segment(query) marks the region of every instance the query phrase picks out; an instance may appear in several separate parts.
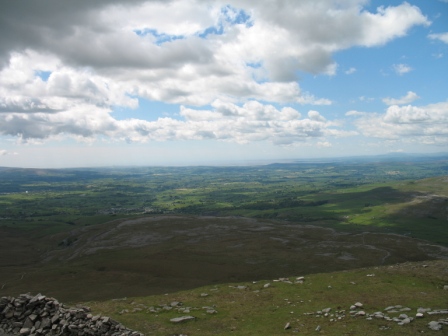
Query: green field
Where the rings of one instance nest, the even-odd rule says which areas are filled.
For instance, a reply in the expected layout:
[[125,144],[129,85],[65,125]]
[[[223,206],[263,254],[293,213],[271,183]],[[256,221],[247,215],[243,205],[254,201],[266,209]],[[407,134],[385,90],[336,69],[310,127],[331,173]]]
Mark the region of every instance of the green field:
[[[77,227],[107,222],[113,219],[152,214],[178,214],[224,216],[238,216],[277,219],[299,222],[325,221],[333,228],[354,231],[369,230],[404,234],[441,244],[448,245],[448,237],[446,233],[448,190],[446,175],[448,171],[448,160],[443,158],[429,160],[369,162],[294,163],[244,167],[157,167],[62,170],[0,169],[0,227],[21,230],[42,236],[71,230]],[[420,181],[429,177],[437,178]]]

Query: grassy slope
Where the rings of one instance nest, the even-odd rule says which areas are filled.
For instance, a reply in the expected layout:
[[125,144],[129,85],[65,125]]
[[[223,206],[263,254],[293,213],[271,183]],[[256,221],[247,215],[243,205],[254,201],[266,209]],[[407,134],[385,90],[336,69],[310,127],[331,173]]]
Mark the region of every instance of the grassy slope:
[[[380,311],[391,305],[400,305],[411,308],[411,312],[404,312],[410,316],[414,316],[418,307],[429,307],[433,309],[448,309],[448,296],[442,285],[448,284],[448,261],[432,261],[423,263],[410,263],[332,273],[308,275],[303,284],[290,284],[269,280],[245,283],[203,287],[194,290],[154,296],[133,298],[121,300],[86,303],[94,312],[110,316],[130,327],[150,335],[284,335],[293,333],[298,330],[300,335],[316,334],[316,326],[321,325],[321,334],[328,335],[417,335],[423,331],[427,334],[442,334],[428,330],[426,326],[428,322],[444,316],[427,316],[422,319],[417,319],[408,325],[400,326],[395,323],[377,319],[367,320],[363,317],[350,317],[348,313],[349,307],[356,302],[364,303],[364,310],[369,314]],[[199,308],[188,313],[177,312],[176,309],[154,313],[149,312],[150,307],[169,304],[174,301],[182,302],[184,307]],[[332,308],[332,315],[337,310],[346,310],[347,316],[340,320],[331,322],[332,316],[318,317],[304,313],[316,312],[326,308]],[[193,315],[197,320],[178,325],[171,323],[169,319],[185,315]],[[204,306],[212,306],[217,310],[218,314],[206,314]],[[236,289],[236,285],[245,285],[247,289]],[[283,330],[288,321],[291,325],[291,329]],[[390,313],[389,317],[397,317],[399,313]],[[389,330],[380,330],[380,326],[388,326]],[[265,283],[271,283],[271,287],[263,288]],[[201,293],[210,294],[201,298]]]
[[293,217],[298,212],[306,217],[330,218],[337,219],[329,226],[346,231],[373,231],[405,234],[417,238],[448,246],[448,180],[446,176],[415,181],[409,181],[367,185],[354,188],[346,188],[314,195],[309,199],[315,201],[328,200],[328,203],[318,207],[298,208],[290,210],[285,216]]
[[[31,264],[18,265],[11,251],[1,255],[0,261],[7,264],[0,268],[0,295],[16,295],[29,291],[54,296],[63,301],[82,300],[100,300],[125,296],[138,296],[172,292],[213,284],[273,278],[291,274],[308,274],[343,270],[409,261],[417,261],[439,258],[448,257],[448,248],[429,246],[421,241],[397,235],[373,234],[340,234],[332,230],[314,226],[293,224],[289,222],[226,217],[171,216],[152,216],[131,220],[116,221],[100,225],[85,227],[75,235],[76,241],[73,245],[56,249],[46,254],[47,262],[32,261],[24,258],[40,257],[37,253],[23,253],[22,258]],[[67,236],[59,235],[54,241],[55,245]],[[23,247],[18,244],[14,253]]]

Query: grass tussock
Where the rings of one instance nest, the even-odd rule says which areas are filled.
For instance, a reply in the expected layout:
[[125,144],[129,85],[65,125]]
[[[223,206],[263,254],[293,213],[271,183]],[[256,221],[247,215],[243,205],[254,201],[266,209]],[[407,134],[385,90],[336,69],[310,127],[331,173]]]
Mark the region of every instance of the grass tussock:
[[[362,310],[369,314],[380,311],[384,312],[385,307],[399,305],[412,310],[404,312],[410,317],[414,317],[419,307],[438,309],[448,308],[448,294],[442,287],[448,283],[448,261],[431,261],[430,262],[408,263],[323,274],[323,273],[306,276],[303,283],[294,283],[296,277],[289,277],[292,284],[271,279],[260,281],[209,286],[169,294],[87,303],[94,312],[110,316],[131,328],[149,335],[284,335],[292,334],[307,335],[412,335],[437,333],[428,329],[427,323],[440,317],[427,315],[406,325],[399,325],[395,322],[374,318],[370,320],[360,316],[356,317],[350,316],[350,306],[357,302],[363,303]],[[195,320],[179,324],[171,323],[170,319],[186,315],[195,316]],[[331,308],[327,316],[316,312]],[[400,316],[401,313],[387,313],[391,318]],[[216,313],[206,312],[212,308]],[[288,322],[291,328],[284,329]],[[320,332],[315,331],[320,325]]]

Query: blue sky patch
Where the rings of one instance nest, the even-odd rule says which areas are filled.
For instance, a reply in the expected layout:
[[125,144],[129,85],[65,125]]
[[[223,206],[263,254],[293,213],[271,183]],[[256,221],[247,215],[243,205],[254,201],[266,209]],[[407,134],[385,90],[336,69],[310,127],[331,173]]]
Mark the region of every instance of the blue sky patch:
[[251,16],[248,13],[241,9],[238,9],[229,5],[226,5],[228,6],[223,7],[221,11],[224,17],[224,20],[229,23],[234,24],[246,24],[247,27],[252,26],[251,20]]
[[197,35],[202,38],[207,38],[208,35],[224,35],[224,27],[229,24],[232,25],[240,24],[244,24],[248,27],[251,27],[253,24],[251,17],[248,13],[241,9],[238,9],[229,5],[227,5],[221,9],[221,20],[216,26],[212,26],[207,28],[202,32]]
[[118,120],[135,119],[140,119],[150,121],[154,121],[161,118],[169,117],[175,119],[181,119],[179,116],[180,107],[176,104],[171,104],[158,101],[152,101],[144,98],[138,97],[133,96],[132,98],[137,98],[139,103],[137,108],[132,110],[118,106],[115,106],[112,113],[114,118]]
[[154,42],[158,45],[160,45],[167,42],[171,42],[176,40],[183,39],[186,37],[182,35],[171,35],[163,33],[159,33],[156,29],[144,28],[146,29],[138,29],[133,31],[139,36],[143,37],[149,35],[151,35],[156,38],[156,42]]
[[250,63],[246,63],[246,66],[256,69],[261,68],[262,66],[262,62],[248,62]]
[[203,32],[202,32],[197,35],[201,38],[205,38],[209,35],[222,35],[224,32],[224,28],[222,24],[218,25],[220,26],[214,26],[206,28]]
[[36,72],[35,70],[35,75],[41,78],[44,82],[48,81],[48,79],[52,72],[50,71],[45,71],[37,70]]

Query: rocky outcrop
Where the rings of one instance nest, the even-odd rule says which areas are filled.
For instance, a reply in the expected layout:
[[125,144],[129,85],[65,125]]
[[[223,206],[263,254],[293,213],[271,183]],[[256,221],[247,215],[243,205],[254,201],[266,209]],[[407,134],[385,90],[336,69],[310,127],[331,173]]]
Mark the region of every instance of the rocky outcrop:
[[62,304],[55,299],[39,294],[35,296],[27,294],[23,294],[16,298],[10,297],[2,297],[0,300],[0,335],[5,334],[23,335],[27,336],[50,335],[73,336],[81,335],[110,336],[143,336],[143,334],[130,330],[111,318],[99,315],[91,315],[89,307],[83,307],[71,308]]

